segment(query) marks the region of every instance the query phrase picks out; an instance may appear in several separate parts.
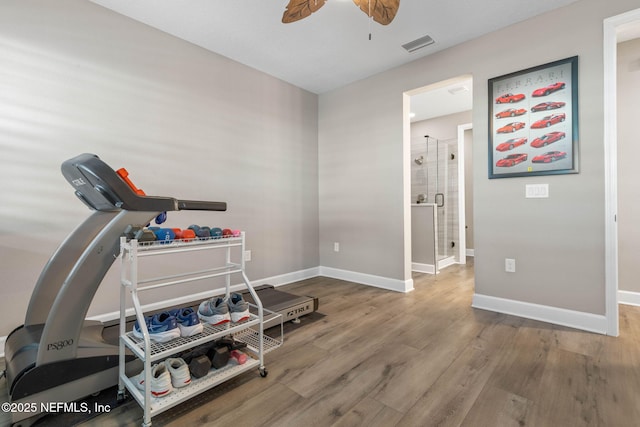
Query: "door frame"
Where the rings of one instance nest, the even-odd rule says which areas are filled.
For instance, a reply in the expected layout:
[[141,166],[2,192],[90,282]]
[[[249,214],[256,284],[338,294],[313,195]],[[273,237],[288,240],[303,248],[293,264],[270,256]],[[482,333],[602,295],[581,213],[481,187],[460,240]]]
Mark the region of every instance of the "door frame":
[[[411,108],[411,96],[437,89],[451,84],[459,80],[472,78],[472,74],[467,74],[456,77],[403,92],[403,163],[404,167],[403,174],[403,198],[405,207],[404,212],[404,250],[405,256],[404,265],[405,277],[412,278],[412,251],[411,246],[412,242],[411,229],[411,142],[411,120],[410,116]],[[464,233],[464,228],[466,221],[464,214],[464,200],[462,205],[459,205],[459,215],[462,231],[459,238],[460,262],[466,264],[466,237]],[[458,179],[464,191],[464,155],[460,155],[464,150],[464,131],[462,138],[463,144],[463,150],[458,152]],[[458,147],[460,147],[460,131],[458,128]],[[438,261],[436,258],[434,267],[437,272]],[[459,190],[459,198],[461,193],[464,199],[464,192]],[[462,172],[462,179],[459,178]],[[462,251],[464,247],[464,254]]]
[[459,228],[458,232],[459,236],[459,256],[460,264],[466,264],[466,199],[465,194],[466,190],[465,181],[465,131],[472,130],[473,126],[471,122],[464,124],[458,125],[457,130],[458,158],[458,198],[459,220]]
[[603,23],[603,54],[604,76],[604,99],[603,103],[604,115],[604,157],[605,179],[605,305],[606,331],[607,335],[619,336],[618,283],[618,239],[617,216],[617,85],[617,54],[618,32],[625,27],[635,24],[640,25],[640,8],[631,11],[605,19]]

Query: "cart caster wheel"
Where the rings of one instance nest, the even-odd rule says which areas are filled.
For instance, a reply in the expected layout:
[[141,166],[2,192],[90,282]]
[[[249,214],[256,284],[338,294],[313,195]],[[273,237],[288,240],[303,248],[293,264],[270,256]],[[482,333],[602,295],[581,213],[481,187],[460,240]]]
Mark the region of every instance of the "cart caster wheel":
[[268,372],[266,368],[259,368],[259,370],[260,376],[264,378],[265,377],[268,375]]

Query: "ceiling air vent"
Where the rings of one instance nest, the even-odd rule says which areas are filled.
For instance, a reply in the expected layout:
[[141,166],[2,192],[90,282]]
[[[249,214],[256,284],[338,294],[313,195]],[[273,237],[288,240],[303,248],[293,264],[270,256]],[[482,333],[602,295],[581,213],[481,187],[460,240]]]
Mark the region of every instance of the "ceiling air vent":
[[402,47],[410,53],[434,43],[434,40],[430,36],[426,35],[415,40],[402,45]]

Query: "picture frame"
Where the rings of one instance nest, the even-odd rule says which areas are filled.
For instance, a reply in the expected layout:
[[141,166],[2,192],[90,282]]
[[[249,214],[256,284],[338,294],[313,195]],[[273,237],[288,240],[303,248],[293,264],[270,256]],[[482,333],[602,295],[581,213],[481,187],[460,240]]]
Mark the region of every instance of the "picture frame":
[[490,179],[499,178],[578,173],[578,140],[578,55],[490,79],[488,80],[489,112],[488,170]]

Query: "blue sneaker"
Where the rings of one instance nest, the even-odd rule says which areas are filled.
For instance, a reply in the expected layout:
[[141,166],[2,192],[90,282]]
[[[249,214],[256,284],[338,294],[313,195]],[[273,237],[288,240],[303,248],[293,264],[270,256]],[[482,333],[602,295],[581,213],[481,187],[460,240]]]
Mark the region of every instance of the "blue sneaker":
[[[152,316],[145,317],[145,321],[150,339],[156,342],[164,343],[176,338],[180,337],[180,331],[178,328],[176,318],[166,311],[165,312],[159,313]],[[136,320],[133,330],[133,335],[138,338],[142,339],[143,335],[141,330],[137,321]]]
[[196,312],[190,307],[186,307],[170,310],[169,313],[175,317],[182,337],[189,337],[203,332],[203,326]]

